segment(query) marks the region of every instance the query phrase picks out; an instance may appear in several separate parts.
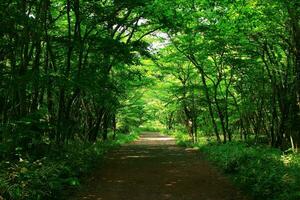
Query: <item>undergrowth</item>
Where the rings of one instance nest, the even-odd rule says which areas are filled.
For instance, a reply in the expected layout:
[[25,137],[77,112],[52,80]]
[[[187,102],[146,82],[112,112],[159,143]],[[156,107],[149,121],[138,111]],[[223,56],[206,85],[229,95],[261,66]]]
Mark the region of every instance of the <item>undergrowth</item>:
[[294,154],[284,154],[279,150],[270,148],[263,146],[248,146],[242,143],[234,142],[220,145],[207,145],[201,146],[201,150],[209,157],[207,158],[217,164],[226,174],[230,175],[236,184],[244,190],[249,192],[254,199],[275,200],[295,200],[300,199],[300,155]]
[[199,137],[199,144],[193,144],[187,135],[180,132],[175,132],[171,133],[177,140],[178,145],[186,147],[197,146],[206,156],[208,160],[215,164],[227,175],[231,178],[236,185],[251,196],[256,200],[296,200],[300,199],[300,155],[296,153],[285,153],[278,149],[271,148],[267,146],[248,144],[241,142],[231,142],[224,144],[219,144],[206,137]]
[[137,138],[137,134],[126,135],[122,134],[118,134],[116,140],[110,140],[106,142],[102,142],[100,141],[94,144],[87,144],[78,142],[74,142],[59,149],[53,148],[50,153],[37,160],[34,160],[29,157],[22,157],[20,154],[18,160],[13,162],[4,160],[0,162],[0,200],[2,198],[9,200],[35,200],[60,199],[64,191],[74,188],[80,185],[80,177],[93,169],[99,163],[105,152],[120,145],[131,141]]

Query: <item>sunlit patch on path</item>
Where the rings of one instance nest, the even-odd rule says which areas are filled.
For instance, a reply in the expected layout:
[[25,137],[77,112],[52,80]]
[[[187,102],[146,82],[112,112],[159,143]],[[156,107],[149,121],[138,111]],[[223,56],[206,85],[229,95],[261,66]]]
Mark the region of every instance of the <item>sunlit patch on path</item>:
[[167,137],[165,138],[163,138],[159,137],[161,138],[141,138],[141,141],[172,141],[175,139]]
[[75,200],[83,199],[90,200],[190,200],[247,200],[236,188],[234,188],[227,179],[222,176],[204,160],[198,151],[188,151],[175,145],[174,138],[163,136],[157,133],[150,132],[148,133],[143,133],[138,141],[125,145],[119,149],[107,155],[103,164],[83,187],[80,192],[70,199]]

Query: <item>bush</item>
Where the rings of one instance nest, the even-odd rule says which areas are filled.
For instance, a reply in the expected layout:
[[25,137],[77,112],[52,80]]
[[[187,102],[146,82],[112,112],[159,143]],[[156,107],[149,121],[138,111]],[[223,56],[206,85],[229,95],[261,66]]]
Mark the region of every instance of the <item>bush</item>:
[[258,147],[256,146],[247,146],[245,143],[234,143],[208,145],[202,146],[201,150],[207,154],[209,160],[210,160],[217,164],[225,173],[230,175],[238,186],[247,191],[256,199],[275,200],[291,200],[300,199],[300,156],[296,154],[285,155],[279,150],[270,148],[263,146]]
[[19,157],[18,161],[4,161],[0,162],[0,195],[6,199],[20,200],[31,199],[37,200],[41,199],[45,200],[50,199],[59,199],[65,189],[77,187],[80,183],[80,177],[89,171],[98,164],[105,152],[122,144],[134,140],[138,136],[135,134],[127,135],[121,134],[118,135],[116,140],[107,142],[98,142],[94,144],[89,144],[77,142],[74,142],[59,149],[53,147],[49,153],[41,159],[35,160],[29,157]]
[[192,139],[186,134],[185,134],[181,131],[180,130],[172,131],[165,130],[164,129],[163,134],[170,135],[174,137],[175,137],[176,141],[176,144],[182,147],[189,147],[193,145]]

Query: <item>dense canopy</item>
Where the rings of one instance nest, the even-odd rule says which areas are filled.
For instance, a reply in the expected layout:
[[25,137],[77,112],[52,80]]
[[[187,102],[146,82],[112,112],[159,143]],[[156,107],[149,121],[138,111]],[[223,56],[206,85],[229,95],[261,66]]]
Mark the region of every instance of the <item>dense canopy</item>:
[[[218,143],[237,141],[274,147],[284,151],[289,150],[295,152],[300,148],[300,1],[294,0],[125,0],[1,0],[0,5],[0,165],[7,169],[14,163],[18,163],[20,159],[32,162],[48,157],[53,153],[61,157],[69,146],[89,146],[101,141],[112,140],[123,134],[142,127],[163,129],[169,132],[178,132],[193,143],[212,141]],[[17,199],[26,199],[26,194],[8,187],[9,183],[1,183],[0,175],[0,195]]]

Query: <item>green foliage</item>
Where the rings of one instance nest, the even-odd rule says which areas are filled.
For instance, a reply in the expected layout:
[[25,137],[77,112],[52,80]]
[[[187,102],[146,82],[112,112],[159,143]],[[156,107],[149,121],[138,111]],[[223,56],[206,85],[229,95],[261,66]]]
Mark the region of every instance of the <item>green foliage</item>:
[[172,131],[168,130],[165,129],[163,132],[164,134],[169,135],[175,138],[176,140],[176,144],[183,147],[189,147],[194,146],[194,144],[190,136],[187,135],[184,131],[180,130],[176,130]]
[[150,125],[144,125],[138,129],[142,132],[160,132],[163,130],[160,128],[152,125],[152,124]]
[[[50,191],[55,191],[66,185],[71,187],[79,184],[78,175],[88,170],[94,158],[102,155],[104,150],[111,147],[104,141],[113,139],[121,133],[130,133],[138,127],[154,131],[165,128],[174,133],[182,146],[196,145],[197,140],[204,141],[230,142],[238,139],[254,145],[269,144],[273,147],[295,151],[300,147],[300,99],[300,11],[299,0],[256,0],[242,1],[184,0],[109,0],[101,1],[65,0],[38,0],[34,1],[0,0],[0,167],[1,174],[0,190],[7,198],[20,199],[29,198],[40,199],[53,197]],[[215,155],[224,165],[224,170],[229,173],[244,174],[246,178],[239,179],[253,186],[253,193],[259,193],[267,197],[274,193],[282,198],[289,193],[282,185],[283,180],[287,181],[286,186],[290,186],[292,195],[294,190],[291,181],[296,180],[293,173],[285,176],[284,170],[288,168],[292,171],[298,169],[298,156],[284,157],[284,165],[279,158],[280,154],[260,147],[248,147],[243,144],[231,144],[216,147],[216,152],[226,151],[225,156]],[[261,168],[265,166],[276,166],[267,173]],[[282,187],[284,191],[282,195],[275,192]],[[232,149],[233,155],[226,149]],[[101,138],[102,142],[94,143]]]
[[18,120],[4,125],[0,125],[0,130],[1,128],[4,137],[3,142],[0,146],[0,150],[2,158],[8,157],[12,159],[17,158],[19,154],[30,154],[32,158],[40,157],[48,150],[49,144],[49,138],[45,137],[44,133],[48,131],[52,128],[45,118],[45,114],[41,112],[37,112],[32,114],[31,114]]
[[0,162],[0,196],[2,196],[6,199],[20,200],[35,199],[61,199],[66,190],[69,190],[80,185],[80,179],[82,175],[87,173],[92,169],[99,165],[104,153],[113,148],[115,148],[122,144],[132,141],[137,138],[137,132],[129,135],[119,134],[116,139],[116,140],[108,142],[97,142],[91,145],[80,142],[74,142],[65,146],[62,148],[53,149],[47,156],[37,160],[33,160],[30,158],[20,157],[18,162],[6,160]]
[[248,146],[242,143],[233,142],[228,144],[216,145],[214,144],[201,146],[201,150],[209,157],[207,158],[217,164],[226,174],[230,175],[236,184],[246,191],[247,191],[256,199],[281,200],[294,200],[300,198],[300,177],[299,173],[300,167],[300,158],[299,154],[283,154],[279,149],[273,149],[263,146]]

